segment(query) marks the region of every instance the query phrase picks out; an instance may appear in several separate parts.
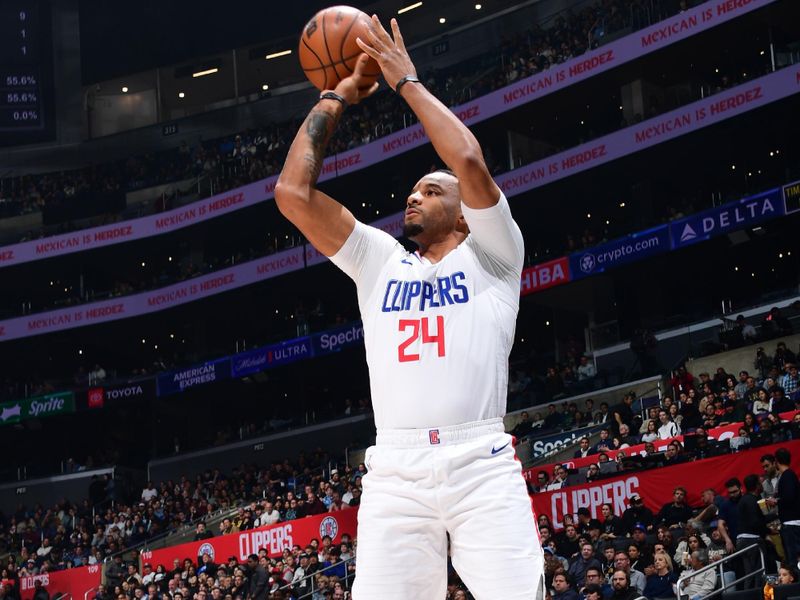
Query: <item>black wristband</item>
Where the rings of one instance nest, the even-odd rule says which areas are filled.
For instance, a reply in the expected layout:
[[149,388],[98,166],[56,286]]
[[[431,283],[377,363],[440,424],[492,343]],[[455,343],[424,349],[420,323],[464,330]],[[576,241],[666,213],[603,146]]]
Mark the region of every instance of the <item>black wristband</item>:
[[332,91],[328,91],[320,94],[319,98],[320,100],[324,99],[328,99],[335,100],[341,103],[345,111],[349,106],[347,102],[343,97],[336,93]]
[[406,75],[398,81],[395,88],[395,91],[398,95],[402,86],[408,82],[420,82],[419,78],[413,75]]

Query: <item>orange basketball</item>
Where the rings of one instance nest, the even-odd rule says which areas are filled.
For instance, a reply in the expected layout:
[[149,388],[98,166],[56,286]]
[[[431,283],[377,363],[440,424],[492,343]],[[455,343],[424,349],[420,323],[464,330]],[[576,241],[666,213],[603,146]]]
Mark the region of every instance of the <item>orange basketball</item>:
[[[300,37],[299,50],[299,59],[305,74],[312,84],[321,90],[332,89],[343,79],[351,75],[355,67],[357,59],[362,52],[356,42],[357,36],[368,43],[367,31],[371,19],[363,12],[350,6],[335,6],[321,10],[307,23]],[[375,60],[371,58],[363,71],[371,86],[381,73],[380,68]]]

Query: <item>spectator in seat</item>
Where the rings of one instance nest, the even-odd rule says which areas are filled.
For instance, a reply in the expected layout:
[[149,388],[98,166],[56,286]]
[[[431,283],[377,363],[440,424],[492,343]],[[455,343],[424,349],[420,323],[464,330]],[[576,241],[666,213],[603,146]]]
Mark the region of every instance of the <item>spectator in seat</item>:
[[687,392],[695,386],[695,379],[692,374],[688,372],[685,366],[680,366],[674,374],[670,381],[670,382],[677,396],[682,392]]
[[533,424],[530,419],[529,413],[527,411],[523,411],[520,416],[520,420],[512,430],[510,433],[518,439],[520,439],[528,435],[532,430]]
[[[43,586],[41,579],[37,578],[34,582],[34,593],[31,600],[50,600],[49,594]],[[11,594],[2,596],[5,598],[11,598]]]
[[630,426],[624,423],[619,425],[619,434],[614,441],[614,446],[617,448],[629,447],[639,443],[638,437],[632,434]]
[[[759,505],[761,486],[758,476],[753,473],[744,477],[744,485],[745,491],[737,507],[737,522],[738,532],[736,542],[736,551],[742,550],[754,544],[758,545],[761,550],[766,553],[765,539],[769,532],[766,518]],[[744,574],[753,573],[760,565],[760,558],[756,552],[751,551],[742,555],[741,563]],[[743,581],[743,589],[751,589],[759,585],[755,577],[749,577]]]
[[787,335],[791,335],[793,331],[791,323],[782,313],[779,307],[773,307],[761,322],[761,327],[765,337],[768,338]]
[[641,497],[638,493],[633,493],[630,498],[629,508],[624,511],[622,517],[623,526],[626,532],[633,534],[637,528],[641,528],[646,532],[652,529],[654,518],[652,511],[645,506]]
[[543,427],[545,429],[554,429],[560,427],[563,419],[563,415],[557,411],[555,405],[551,404],[547,408],[548,413],[545,417]]
[[584,355],[580,357],[579,365],[577,368],[578,376],[578,380],[582,381],[596,377],[596,372],[595,365],[590,361],[588,357]]
[[637,570],[632,569],[630,559],[627,553],[623,551],[615,552],[614,562],[615,572],[622,570],[628,575],[629,583],[630,587],[635,589],[638,593],[642,593],[646,584],[646,579],[643,573]]
[[697,550],[707,550],[711,540],[704,534],[699,533],[693,526],[687,524],[686,531],[686,535],[678,543],[674,556],[675,563],[682,568],[686,568],[690,566],[690,557],[691,553]]
[[596,463],[592,463],[588,468],[586,474],[586,482],[589,483],[594,481],[598,479],[600,475],[600,466]]
[[602,525],[602,532],[600,538],[603,540],[608,540],[617,538],[625,535],[625,531],[623,522],[621,518],[614,515],[612,505],[609,503],[604,503],[601,508],[601,513],[603,518]]
[[561,465],[557,465],[554,471],[555,471],[553,480],[547,485],[546,490],[549,491],[553,491],[563,488],[566,482],[568,475],[567,470]]
[[585,542],[580,545],[580,554],[572,560],[568,570],[568,574],[577,589],[584,585],[587,571],[591,568],[600,569],[601,565],[598,559],[594,555],[594,549],[591,543]]
[[585,586],[581,591],[580,596],[581,600],[604,600],[603,589],[599,583],[592,583]]
[[610,437],[610,429],[602,429],[600,432],[600,438],[597,443],[592,448],[591,454],[597,454],[612,449],[613,443]]
[[574,452],[573,458],[583,458],[591,454],[590,441],[588,437],[582,437],[579,443],[579,449]]
[[617,570],[612,574],[611,581],[611,594],[608,598],[608,600],[635,600],[642,594],[631,586],[629,576],[627,572],[623,570]]
[[716,569],[710,569],[696,575],[691,574],[708,565],[708,554],[706,550],[698,550],[691,553],[689,560],[690,562],[690,568],[684,571],[683,575],[693,575],[687,579],[688,583],[684,586],[682,591],[689,600],[699,600],[710,593],[716,588],[717,582],[717,576]]
[[736,319],[736,328],[737,328],[743,344],[747,344],[756,343],[758,335],[754,326],[746,322],[744,315],[738,315]]
[[651,419],[645,422],[645,430],[641,436],[641,440],[643,443],[652,442],[661,439],[658,430],[658,425],[656,421]]
[[662,598],[669,598],[675,595],[672,586],[676,583],[678,579],[677,575],[674,571],[671,559],[666,553],[657,553],[653,559],[653,573],[647,576],[647,580],[643,595],[649,599]]
[[277,523],[280,519],[280,515],[279,511],[275,508],[272,502],[268,501],[264,503],[264,509],[261,516],[260,521],[261,526],[267,525],[271,525]]
[[676,437],[681,433],[678,427],[670,418],[670,416],[667,410],[661,409],[658,414],[659,418],[659,422],[658,435],[661,440],[665,440]]
[[783,389],[786,396],[792,399],[800,386],[800,376],[797,365],[793,363],[787,363],[785,366],[786,374],[780,379],[780,385]]
[[631,406],[635,398],[635,394],[632,392],[628,392],[623,398],[621,403],[615,406],[612,410],[611,428],[615,436],[620,436],[620,431],[619,426],[623,424],[627,425],[629,429],[633,426],[633,419],[634,415]]
[[146,503],[153,499],[158,497],[158,492],[155,488],[152,481],[148,481],[147,485],[143,490],[141,496],[141,500]]
[[265,568],[259,562],[259,557],[255,554],[251,554],[248,558],[247,564],[248,568],[248,585],[247,600],[267,600],[269,585],[269,578]]
[[772,398],[771,399],[771,410],[770,412],[778,414],[795,410],[794,402],[787,397],[783,388],[779,386],[775,385],[770,390]]
[[686,489],[681,486],[677,486],[673,491],[673,501],[664,505],[656,517],[655,522],[659,524],[664,524],[670,528],[675,528],[682,527],[692,516],[692,509],[686,503]]
[[205,523],[202,522],[197,524],[196,532],[194,537],[194,541],[197,541],[205,539],[212,538],[213,537],[213,533],[207,530]]
[[581,596],[587,597],[587,589],[591,586],[596,586],[600,588],[600,599],[607,595],[607,591],[609,596],[611,593],[611,586],[607,583],[602,570],[594,567],[589,567],[586,571],[586,585],[580,592]]
[[778,570],[778,585],[787,585],[800,582],[800,576],[797,568],[783,563]]
[[786,562],[794,565],[800,561],[800,483],[796,474],[790,467],[791,459],[790,452],[784,448],[779,448],[775,453],[775,457],[779,473],[780,473],[777,486],[777,498],[767,502],[772,506],[777,506],[781,525],[781,536],[786,556]]
[[575,526],[572,523],[565,525],[564,531],[560,535],[556,537],[557,548],[562,556],[570,557],[577,554],[579,549],[579,535]]
[[562,573],[556,573],[553,577],[553,589],[552,600],[579,600],[578,595],[574,588],[572,587],[569,575]]

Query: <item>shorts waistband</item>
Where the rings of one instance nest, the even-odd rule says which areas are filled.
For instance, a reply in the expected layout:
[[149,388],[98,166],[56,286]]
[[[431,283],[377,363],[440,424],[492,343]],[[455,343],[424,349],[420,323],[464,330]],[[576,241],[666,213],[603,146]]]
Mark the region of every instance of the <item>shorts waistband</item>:
[[486,420],[467,423],[451,426],[427,428],[423,429],[382,429],[377,431],[376,445],[381,446],[414,447],[427,447],[461,443],[494,433],[505,433],[503,418],[495,418]]

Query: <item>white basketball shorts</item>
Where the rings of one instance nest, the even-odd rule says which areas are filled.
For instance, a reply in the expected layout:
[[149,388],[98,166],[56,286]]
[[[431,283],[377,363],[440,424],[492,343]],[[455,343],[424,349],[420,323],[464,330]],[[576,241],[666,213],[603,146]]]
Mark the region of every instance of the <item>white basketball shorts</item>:
[[513,438],[504,432],[501,418],[456,426],[421,430],[379,430],[376,444],[367,450],[365,460],[368,470],[362,481],[363,493],[358,516],[356,576],[353,591],[353,600],[442,600],[446,594],[448,535],[453,566],[477,600],[531,600],[543,598],[544,560],[529,496],[513,446]]

